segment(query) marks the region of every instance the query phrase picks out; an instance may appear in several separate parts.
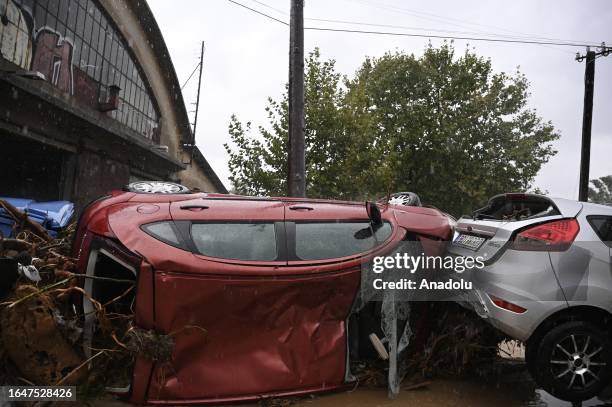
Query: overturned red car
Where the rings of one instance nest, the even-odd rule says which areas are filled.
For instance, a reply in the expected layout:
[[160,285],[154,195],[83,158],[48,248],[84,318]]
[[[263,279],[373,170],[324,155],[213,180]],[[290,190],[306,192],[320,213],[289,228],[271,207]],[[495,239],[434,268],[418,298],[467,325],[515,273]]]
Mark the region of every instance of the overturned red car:
[[[126,397],[135,404],[213,404],[329,391],[352,384],[349,361],[357,356],[350,349],[351,337],[363,334],[358,318],[351,318],[352,308],[361,284],[362,264],[372,257],[391,252],[399,243],[408,238],[418,241],[427,253],[438,254],[451,236],[452,218],[435,208],[401,205],[402,199],[378,204],[290,198],[256,198],[243,196],[186,192],[182,189],[153,193],[149,190],[133,187],[125,191],[117,191],[89,205],[81,216],[74,246],[79,272],[90,275],[136,279],[136,294],[132,306],[137,326],[163,333],[177,332],[188,326],[202,327],[206,333],[191,329],[176,337],[171,368],[159,375],[160,366],[142,357],[136,361]],[[93,297],[102,301],[115,295],[103,282],[86,279],[85,288]],[[85,334],[93,335],[91,318],[86,324]]]

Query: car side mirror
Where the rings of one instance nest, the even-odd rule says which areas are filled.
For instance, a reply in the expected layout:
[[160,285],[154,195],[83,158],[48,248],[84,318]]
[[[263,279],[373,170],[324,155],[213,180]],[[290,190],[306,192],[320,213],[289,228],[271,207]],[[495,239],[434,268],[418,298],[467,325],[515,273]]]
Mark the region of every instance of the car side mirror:
[[367,201],[365,205],[366,205],[366,211],[369,218],[371,222],[374,226],[382,225],[382,216],[380,210],[376,204],[376,203],[371,202]]
[[354,236],[357,240],[367,239],[373,236],[376,231],[383,225],[382,216],[380,210],[376,204],[372,202],[366,202],[366,211],[368,216],[370,220],[370,225],[356,232]]

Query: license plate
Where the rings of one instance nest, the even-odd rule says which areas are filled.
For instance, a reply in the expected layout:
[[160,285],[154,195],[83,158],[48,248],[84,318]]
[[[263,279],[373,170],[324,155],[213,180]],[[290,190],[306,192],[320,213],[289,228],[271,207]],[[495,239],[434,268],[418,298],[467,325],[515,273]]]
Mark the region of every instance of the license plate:
[[476,251],[481,247],[485,240],[485,238],[471,235],[464,234],[460,234],[453,243],[455,245]]

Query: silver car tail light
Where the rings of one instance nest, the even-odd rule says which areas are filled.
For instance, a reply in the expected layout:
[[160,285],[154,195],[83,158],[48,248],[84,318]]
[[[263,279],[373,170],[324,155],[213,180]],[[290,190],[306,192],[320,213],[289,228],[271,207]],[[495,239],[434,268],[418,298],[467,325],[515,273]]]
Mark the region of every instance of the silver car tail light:
[[564,251],[568,249],[575,239],[580,229],[579,222],[575,219],[563,219],[535,225],[521,231],[516,235],[511,248],[516,250],[537,251]]

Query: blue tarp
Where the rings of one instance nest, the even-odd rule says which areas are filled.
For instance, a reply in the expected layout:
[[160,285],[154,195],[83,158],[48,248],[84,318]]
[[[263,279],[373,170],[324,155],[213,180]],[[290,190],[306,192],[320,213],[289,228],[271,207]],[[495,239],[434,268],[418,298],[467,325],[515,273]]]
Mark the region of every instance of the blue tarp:
[[[74,213],[74,203],[67,201],[61,201],[39,202],[29,199],[17,198],[0,197],[1,199],[6,201],[27,214],[30,219],[40,224],[47,229],[50,235],[55,237],[60,230],[68,225]],[[4,237],[12,237],[14,221],[12,217],[2,208],[0,208],[0,230]]]

